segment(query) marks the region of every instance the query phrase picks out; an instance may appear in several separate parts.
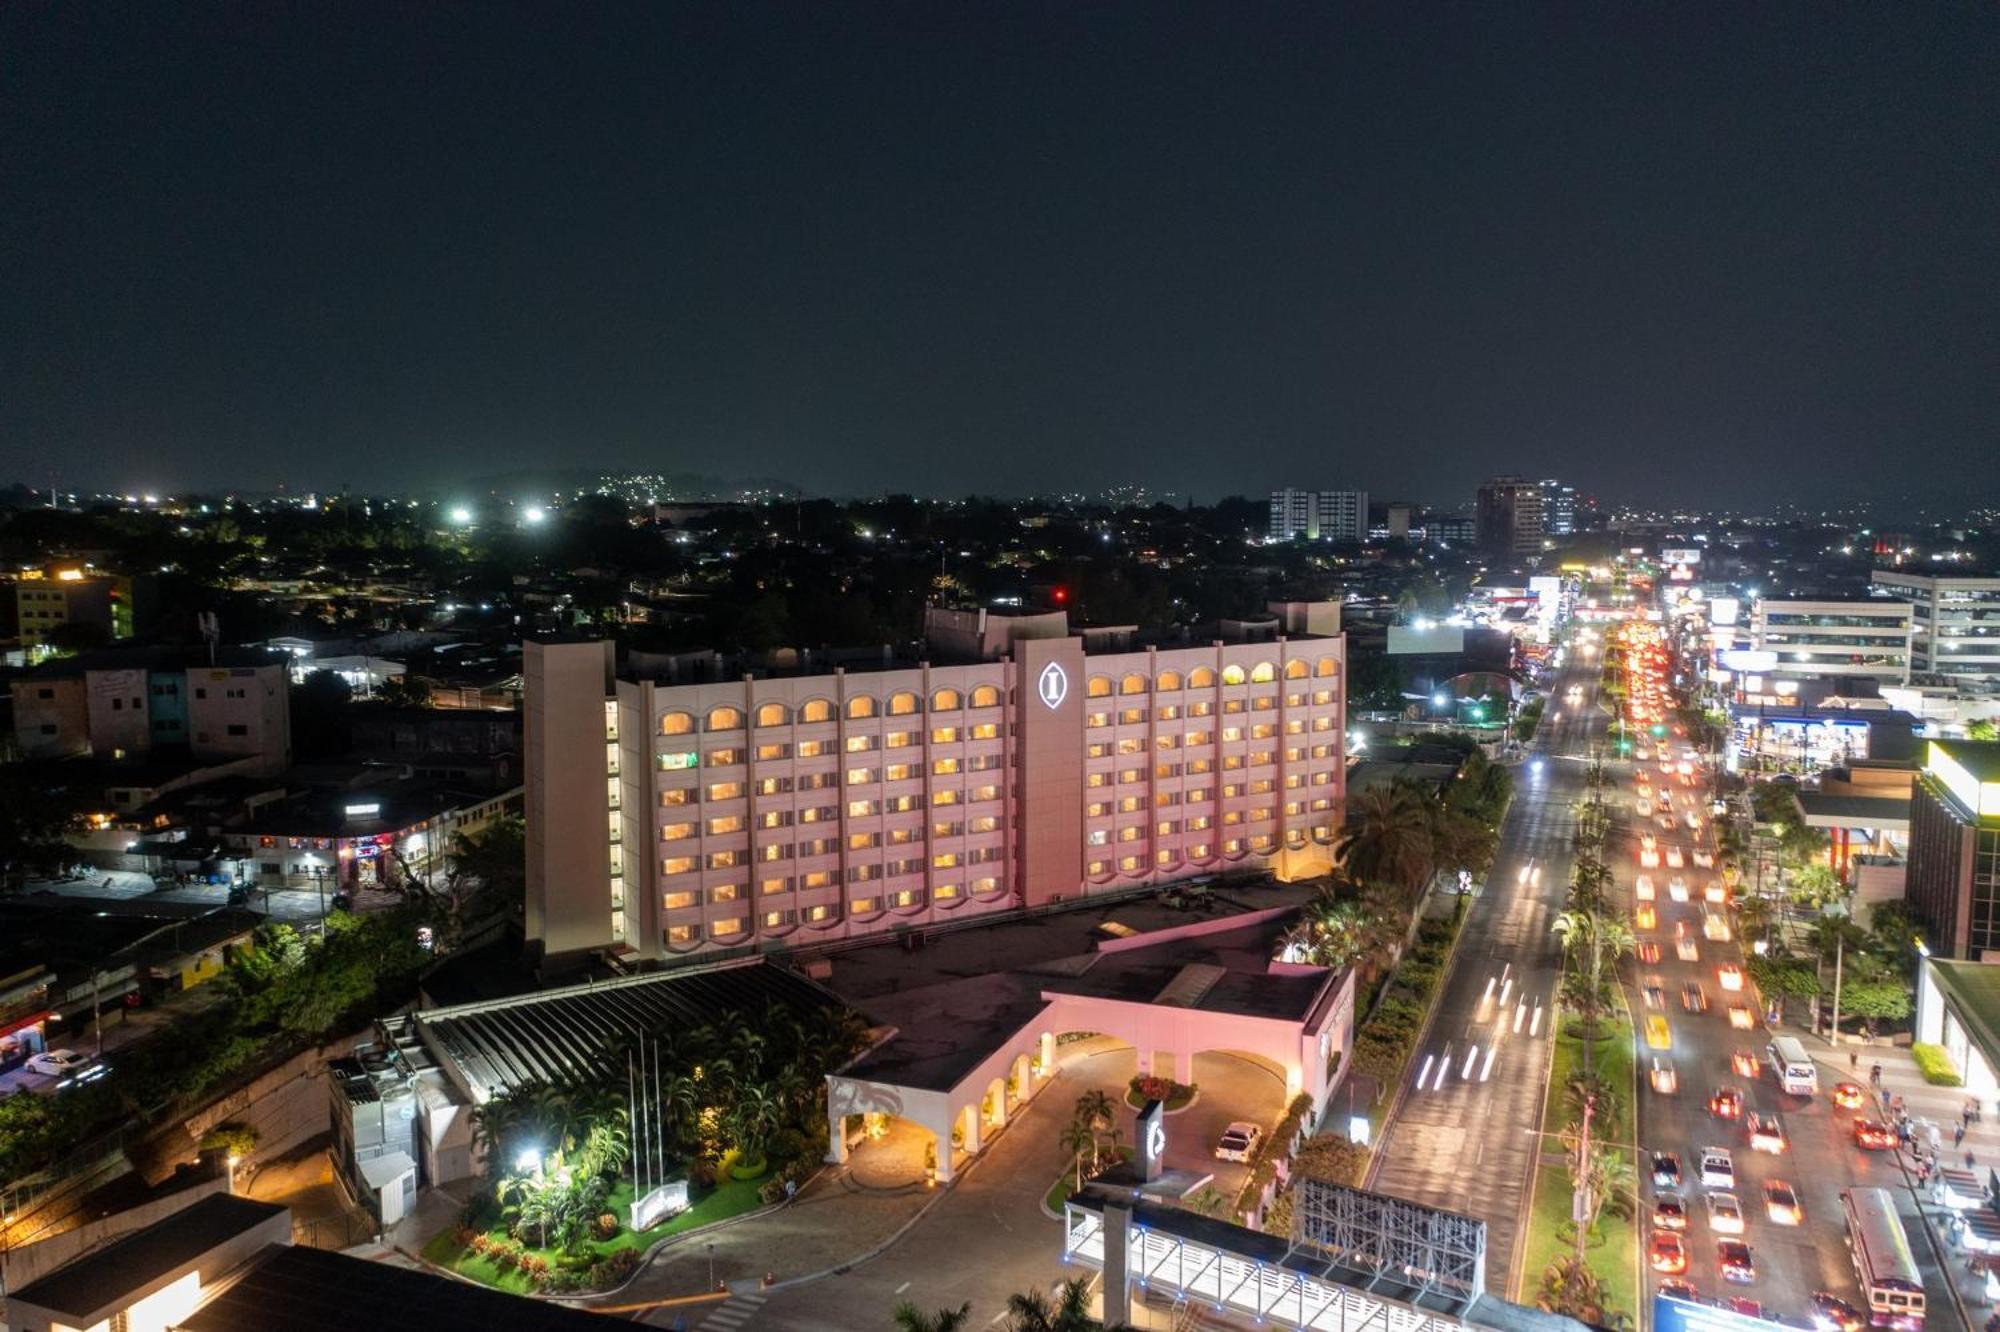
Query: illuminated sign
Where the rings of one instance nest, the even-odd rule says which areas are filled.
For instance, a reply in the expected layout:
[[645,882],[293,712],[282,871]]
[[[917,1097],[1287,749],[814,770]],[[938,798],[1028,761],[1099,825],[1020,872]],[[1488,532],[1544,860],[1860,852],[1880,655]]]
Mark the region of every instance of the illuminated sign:
[[1059,707],[1065,699],[1069,688],[1067,674],[1059,664],[1050,661],[1045,667],[1037,680],[1037,693],[1044,705],[1053,710]]
[[380,804],[371,802],[346,805],[344,812],[346,817],[351,818],[377,816],[380,812]]
[[697,755],[691,751],[659,754],[659,766],[661,770],[668,771],[694,769],[697,765]]
[[1753,1316],[1737,1312],[1725,1306],[1686,1301],[1662,1294],[1654,1297],[1652,1326],[1655,1332],[1799,1332],[1794,1325],[1787,1325],[1766,1316]]
[[1731,670],[1754,674],[1775,670],[1779,661],[1777,653],[1766,650],[1730,648],[1718,654],[1721,665]]
[[1164,1125],[1164,1101],[1155,1099],[1148,1102],[1138,1115],[1136,1135],[1140,1149],[1140,1171],[1142,1179],[1151,1182],[1158,1179],[1164,1168],[1164,1155],[1166,1144]]
[[1700,562],[1702,553],[1698,548],[1666,548],[1661,550],[1660,557],[1662,562],[1672,565],[1692,565]]

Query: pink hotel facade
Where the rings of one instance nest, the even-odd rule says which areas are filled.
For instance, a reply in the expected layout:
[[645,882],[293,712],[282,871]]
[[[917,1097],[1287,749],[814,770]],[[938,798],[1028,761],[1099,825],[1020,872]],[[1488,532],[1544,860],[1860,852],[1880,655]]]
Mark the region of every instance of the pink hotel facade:
[[1333,632],[1200,646],[1096,652],[1058,616],[1003,617],[934,611],[927,629],[935,649],[991,659],[675,685],[617,675],[611,643],[527,643],[524,664],[529,937],[551,956],[607,947],[649,959],[732,949],[809,947],[1238,868],[1271,868],[1287,879],[1327,869],[1345,798],[1345,659],[1336,606],[1274,606],[1289,625]]

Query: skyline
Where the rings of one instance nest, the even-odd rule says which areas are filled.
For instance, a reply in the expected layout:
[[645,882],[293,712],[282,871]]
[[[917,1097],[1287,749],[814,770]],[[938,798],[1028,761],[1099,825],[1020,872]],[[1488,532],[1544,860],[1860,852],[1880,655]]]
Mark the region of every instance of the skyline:
[[0,217],[0,245],[37,261],[10,267],[0,341],[0,472],[32,485],[404,490],[555,460],[610,471],[752,471],[822,494],[1058,493],[1137,483],[1202,498],[1321,484],[1448,504],[1497,471],[1559,476],[1588,493],[1712,504],[1720,477],[1777,474],[1803,505],[1904,491],[1917,503],[1970,502],[1953,467],[1993,460],[2000,279],[1986,222],[2000,202],[2000,118],[1982,111],[2000,65],[2000,31],[1975,9],[1833,11],[1794,6],[1701,15],[1102,10],[1025,6],[971,16],[892,6],[842,14],[748,6],[548,18],[534,10],[288,14],[17,9],[0,16],[15,125],[0,162],[20,185]]

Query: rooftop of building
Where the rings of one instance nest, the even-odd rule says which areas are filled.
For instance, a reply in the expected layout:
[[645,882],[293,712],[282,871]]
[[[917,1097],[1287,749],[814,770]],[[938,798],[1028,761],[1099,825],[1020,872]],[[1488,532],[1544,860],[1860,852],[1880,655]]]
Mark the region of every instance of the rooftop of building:
[[271,1247],[220,1293],[178,1323],[179,1332],[261,1332],[278,1327],[294,1332],[348,1332],[356,1327],[385,1332],[395,1329],[421,1329],[425,1332],[585,1332],[603,1327],[602,1314],[545,1300],[522,1297],[410,1267],[364,1259],[322,1249],[287,1245]]
[[1953,960],[1931,957],[1924,962],[1941,990],[1950,998],[1964,1019],[1971,1035],[1989,1061],[2000,1061],[2000,967],[1988,963]]
[[1849,794],[1833,794],[1807,789],[1799,789],[1794,793],[1809,826],[1825,826],[1834,822],[1841,826],[1876,827],[1887,825],[1906,826],[1912,800],[1907,796],[1860,796]]
[[[866,1053],[845,1071],[853,1077],[908,1087],[949,1090],[1027,1024],[1055,994],[1182,1007],[1259,1018],[1304,1021],[1335,974],[1320,968],[1272,968],[1278,938],[1310,891],[1273,885],[1266,893],[1217,896],[1210,917],[1224,928],[1190,937],[1177,934],[1154,943],[1106,949],[1108,941],[1188,926],[1190,913],[1166,906],[1162,899],[1131,899],[1119,910],[1063,913],[965,930],[916,950],[871,948],[862,953],[893,953],[916,964],[897,969],[888,957],[839,956],[829,985],[877,1023],[897,1027],[897,1035]],[[1033,927],[1065,917],[1081,917],[1045,933]],[[1228,915],[1259,916],[1230,929]],[[850,987],[857,979],[869,994]]]
[[1882,725],[1914,727],[1920,724],[1920,719],[1905,711],[1891,708],[1868,708],[1816,705],[1749,703],[1731,702],[1728,707],[1732,716],[1770,721],[1793,721],[1860,722],[1871,726]]
[[203,1255],[286,1210],[283,1206],[216,1192],[163,1220],[119,1239],[64,1266],[12,1293],[14,1300],[77,1319],[80,1325],[89,1326],[103,1310],[118,1308],[164,1276],[197,1262]]
[[50,660],[17,676],[17,680],[33,681],[82,677],[86,672],[112,670],[184,671],[194,669],[231,669],[283,665],[288,659],[282,655],[258,648],[228,646],[217,649],[212,660],[207,648],[157,645],[108,648]]
[[1953,739],[1938,739],[1931,742],[1944,754],[1955,762],[1978,782],[2000,782],[2000,742]]

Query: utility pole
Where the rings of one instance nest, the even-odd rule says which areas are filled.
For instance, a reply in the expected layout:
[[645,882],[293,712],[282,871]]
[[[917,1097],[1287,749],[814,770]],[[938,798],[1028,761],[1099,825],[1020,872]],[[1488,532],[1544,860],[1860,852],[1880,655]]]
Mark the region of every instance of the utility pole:
[[1840,1001],[1842,982],[1842,969],[1844,957],[1844,924],[1837,936],[1836,967],[1832,1005],[1832,1020],[1830,1032],[1830,1043],[1837,1046],[1841,1038],[1839,1029]]

